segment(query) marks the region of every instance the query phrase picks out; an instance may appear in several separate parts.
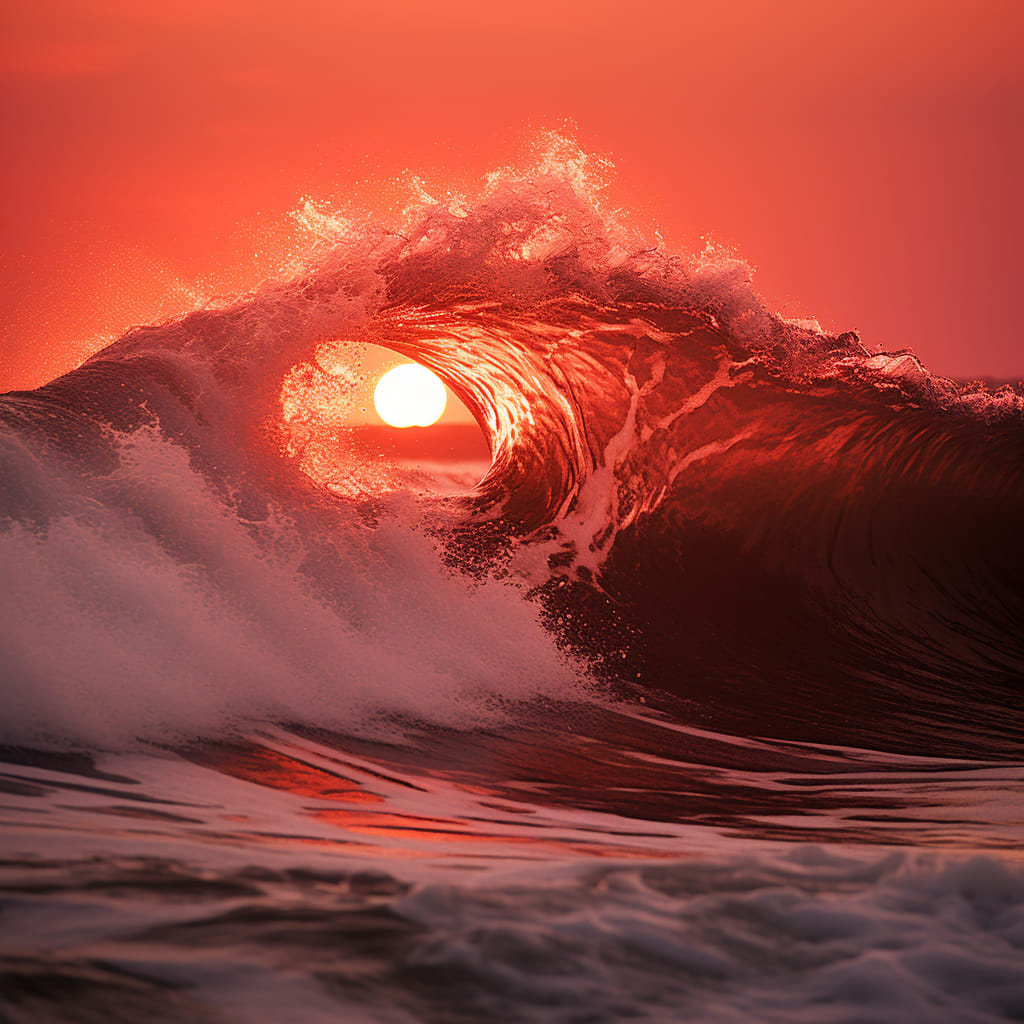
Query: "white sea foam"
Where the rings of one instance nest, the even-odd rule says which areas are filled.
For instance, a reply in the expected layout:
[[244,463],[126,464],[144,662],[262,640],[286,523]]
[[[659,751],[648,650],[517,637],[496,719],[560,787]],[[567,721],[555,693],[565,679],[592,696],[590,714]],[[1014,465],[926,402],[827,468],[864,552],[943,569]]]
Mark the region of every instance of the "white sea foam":
[[[268,867],[219,870],[155,860],[90,861],[54,875],[52,863],[21,870],[32,889],[6,904],[5,919],[18,930],[16,952],[45,945],[48,977],[79,979],[77,1000],[66,1019],[92,1019],[107,1006],[107,1019],[124,1020],[173,1011],[229,1024],[340,1019],[378,1024],[478,1020],[611,1024],[617,1021],[790,1024],[985,1024],[1020,1019],[1024,1004],[1024,868],[986,855],[965,859],[891,852],[726,843],[713,855],[658,862],[583,861],[494,867],[475,873],[433,870],[433,881],[402,881],[424,874],[404,861],[321,861],[312,872]],[[9,985],[0,1006],[19,1022],[55,1005],[30,983],[32,956],[7,964]],[[0,943],[0,962],[13,951],[10,943]]]
[[89,482],[58,462],[35,461],[34,500],[50,521],[39,529],[13,523],[0,533],[0,563],[6,584],[0,591],[0,645],[4,652],[5,707],[0,734],[6,742],[75,741],[117,746],[133,740],[211,735],[237,724],[268,718],[358,729],[383,713],[463,725],[494,718],[502,702],[541,693],[571,693],[578,678],[537,622],[537,610],[515,588],[492,581],[472,581],[451,571],[425,532],[405,523],[401,508],[394,506],[372,524],[339,515],[336,533],[312,538],[280,512],[257,524],[244,522],[193,469],[185,451],[146,429],[123,440],[119,469]]
[[463,981],[479,1007],[498,1019],[527,1018],[537,1021],[613,1020],[731,1022],[917,1022],[921,1024],[974,1024],[1019,1018],[1024,1010],[1024,869],[983,856],[963,861],[893,854],[879,858],[810,847],[742,859],[680,861],[660,867],[599,869],[577,875],[574,883],[556,875],[547,886],[522,877],[517,884],[468,886],[431,885],[400,902],[398,912],[428,927],[430,935],[410,957],[417,965]]

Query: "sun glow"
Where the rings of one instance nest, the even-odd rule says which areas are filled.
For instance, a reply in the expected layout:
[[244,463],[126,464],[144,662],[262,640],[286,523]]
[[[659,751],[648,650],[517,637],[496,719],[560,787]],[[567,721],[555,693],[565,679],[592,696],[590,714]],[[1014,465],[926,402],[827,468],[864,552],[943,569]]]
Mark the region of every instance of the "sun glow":
[[428,426],[436,422],[444,412],[447,399],[445,385],[432,371],[416,363],[409,363],[394,367],[381,377],[374,390],[374,405],[380,418],[390,426],[402,428],[416,426]]

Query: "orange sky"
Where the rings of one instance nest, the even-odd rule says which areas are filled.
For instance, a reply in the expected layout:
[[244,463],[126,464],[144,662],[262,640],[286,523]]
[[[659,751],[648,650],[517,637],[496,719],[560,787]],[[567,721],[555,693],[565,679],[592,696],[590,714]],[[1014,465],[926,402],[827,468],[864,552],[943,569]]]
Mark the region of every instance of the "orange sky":
[[514,158],[529,128],[575,120],[583,146],[611,156],[618,168],[613,195],[678,247],[699,248],[704,234],[735,248],[756,267],[758,288],[787,315],[816,315],[828,328],[857,329],[870,347],[912,348],[938,373],[961,375],[1024,375],[1024,346],[1019,328],[1024,100],[1024,5],[1017,0],[665,0],[375,1],[159,0],[47,0],[17,5],[8,0],[0,17],[0,96],[3,124],[0,332],[0,389],[32,386],[72,366],[129,325],[178,313],[201,299],[251,287],[278,265],[293,243],[294,223],[286,216],[306,194],[372,208],[394,194],[384,184],[410,170],[441,190],[446,181],[469,187],[489,168]]

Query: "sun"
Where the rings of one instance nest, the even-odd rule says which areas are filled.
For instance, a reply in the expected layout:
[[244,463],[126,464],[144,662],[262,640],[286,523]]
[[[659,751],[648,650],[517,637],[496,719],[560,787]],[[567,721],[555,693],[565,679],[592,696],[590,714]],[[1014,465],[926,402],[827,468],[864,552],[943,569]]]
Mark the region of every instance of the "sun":
[[428,426],[436,422],[445,410],[447,398],[445,386],[438,376],[424,366],[414,363],[407,363],[392,368],[379,379],[374,390],[374,405],[380,418],[390,426],[402,428],[417,426]]

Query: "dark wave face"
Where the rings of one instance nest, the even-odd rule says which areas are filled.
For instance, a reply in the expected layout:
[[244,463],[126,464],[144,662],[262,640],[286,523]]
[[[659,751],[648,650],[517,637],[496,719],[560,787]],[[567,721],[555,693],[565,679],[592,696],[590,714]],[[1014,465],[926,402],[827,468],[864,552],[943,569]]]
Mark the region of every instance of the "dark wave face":
[[[603,211],[585,156],[565,141],[528,173],[495,173],[475,202],[418,205],[399,229],[335,224],[306,272],[222,307],[131,332],[58,381],[0,398],[0,633],[4,710],[0,723],[0,904],[12,941],[0,940],[0,1014],[19,1020],[531,1020],[792,1020],[868,1020],[989,1021],[1019,1014],[1021,872],[992,858],[1019,856],[1024,656],[1024,397],[1012,389],[964,388],[930,375],[910,354],[870,355],[855,337],[783,320],[763,307],[742,264],[720,252],[687,259],[651,245]],[[435,370],[475,415],[492,457],[480,483],[452,493],[361,447],[343,415],[359,382],[353,345],[380,344]],[[952,861],[892,853],[892,847],[927,848]]]

